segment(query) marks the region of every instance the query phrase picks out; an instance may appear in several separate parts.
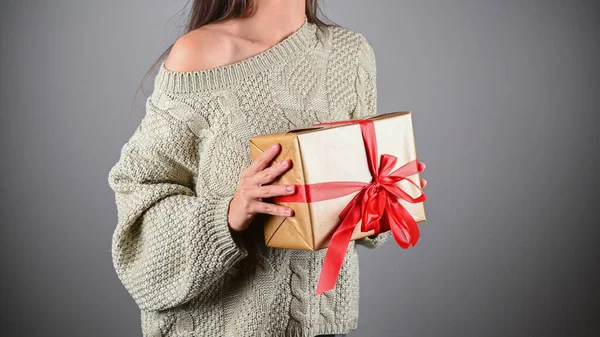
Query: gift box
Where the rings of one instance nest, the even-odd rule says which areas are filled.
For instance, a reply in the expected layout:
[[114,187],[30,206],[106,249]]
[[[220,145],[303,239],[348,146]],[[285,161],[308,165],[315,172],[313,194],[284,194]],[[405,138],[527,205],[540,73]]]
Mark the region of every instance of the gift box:
[[[354,181],[368,183],[373,180],[368,164],[360,126],[357,122],[346,124],[326,124],[279,133],[254,136],[249,141],[253,160],[275,143],[281,143],[281,150],[271,165],[290,158],[293,166],[276,179],[272,184],[297,184],[297,193],[303,193],[301,185],[339,181]],[[273,198],[274,203],[292,208],[295,214],[289,217],[272,215],[266,218],[264,226],[265,244],[271,247],[311,250],[327,248],[330,239],[340,220],[338,216],[358,191],[347,195],[332,199],[306,203],[293,202],[279,197]],[[363,120],[372,120],[374,125],[378,153],[394,155],[398,160],[393,170],[417,158],[411,112],[392,112],[364,117]],[[426,220],[423,202],[411,203],[398,197],[398,200],[417,222]],[[407,178],[413,181],[414,185],[402,180],[399,184],[404,191],[414,196],[419,195],[420,180],[417,172]],[[373,235],[375,230],[361,232],[361,226],[357,226],[350,240],[354,240]]]
[[273,203],[293,208],[294,216],[281,216],[269,215],[264,222],[265,244],[271,247],[308,250],[317,250],[328,248],[321,277],[329,280],[329,285],[321,288],[331,288],[331,282],[335,283],[349,241],[391,230],[396,241],[404,248],[415,244],[419,236],[417,223],[426,220],[423,202],[426,198],[421,189],[419,173],[425,167],[417,159],[411,112],[401,111],[373,115],[357,119],[316,124],[307,128],[296,129],[280,133],[253,136],[249,141],[252,158],[255,159],[275,143],[281,143],[281,150],[270,165],[275,165],[286,158],[291,160],[293,166],[271,183],[296,185],[296,194],[272,197]]

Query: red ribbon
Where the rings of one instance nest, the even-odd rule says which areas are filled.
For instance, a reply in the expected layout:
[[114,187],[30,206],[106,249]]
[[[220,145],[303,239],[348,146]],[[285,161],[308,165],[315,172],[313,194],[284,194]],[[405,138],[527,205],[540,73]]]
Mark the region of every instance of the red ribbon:
[[[382,154],[379,168],[375,130],[373,121],[369,119],[354,119],[322,123],[313,125],[360,124],[361,131],[367,155],[368,164],[373,180],[369,183],[353,181],[340,181],[300,185],[296,185],[297,191],[294,195],[278,196],[274,197],[275,202],[313,202],[337,198],[354,192],[359,191],[338,216],[343,220],[333,234],[326,252],[315,295],[319,295],[334,288],[353,232],[358,221],[362,220],[361,229],[363,233],[374,229],[374,235],[391,229],[394,238],[398,245],[405,249],[416,244],[419,237],[419,231],[416,221],[397,199],[400,198],[411,203],[425,202],[426,197],[420,187],[407,177],[423,171],[425,165],[416,159],[409,162],[394,171],[390,172],[397,162],[397,157],[389,154]],[[401,189],[395,184],[402,180],[406,180],[415,186],[422,192],[416,199]]]

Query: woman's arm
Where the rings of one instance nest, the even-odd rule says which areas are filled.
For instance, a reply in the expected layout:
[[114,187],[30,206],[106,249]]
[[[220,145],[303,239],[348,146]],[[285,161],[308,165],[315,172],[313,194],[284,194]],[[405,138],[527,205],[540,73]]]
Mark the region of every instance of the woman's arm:
[[[371,45],[363,35],[360,35],[362,39],[361,47],[358,51],[357,60],[356,90],[357,94],[357,104],[355,109],[352,114],[352,119],[372,115],[377,113],[377,96],[376,73],[376,60],[374,51]],[[371,248],[376,248],[385,242],[390,235],[390,231],[378,234],[356,240],[356,243]]]
[[115,192],[118,220],[112,243],[112,258],[117,275],[142,310],[162,310],[185,303],[222,276],[234,264],[248,255],[241,241],[233,238],[228,225],[228,207],[233,195],[226,197],[207,194],[203,189],[197,189],[199,194],[194,191],[194,181],[198,174],[198,138],[184,118],[189,108],[178,97],[156,90],[147,101],[145,116],[131,137],[122,148],[118,162],[111,169],[108,176],[109,187]]

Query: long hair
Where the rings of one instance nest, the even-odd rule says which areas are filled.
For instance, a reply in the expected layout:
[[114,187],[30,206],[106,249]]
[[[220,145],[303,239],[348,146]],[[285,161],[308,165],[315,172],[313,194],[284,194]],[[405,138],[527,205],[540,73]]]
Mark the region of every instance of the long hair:
[[[245,18],[254,15],[254,4],[255,0],[193,0],[184,34],[199,28],[204,25],[211,23],[224,21],[235,18]],[[320,12],[324,16],[319,5],[319,0],[306,0],[306,7],[305,12],[308,22],[313,23],[320,27],[331,26],[340,26],[334,23],[326,23],[318,18],[317,13]],[[132,104],[132,108],[138,93],[149,73],[157,67],[161,62],[170,52],[174,44],[173,42],[158,58],[152,65],[145,74],[137,88]]]

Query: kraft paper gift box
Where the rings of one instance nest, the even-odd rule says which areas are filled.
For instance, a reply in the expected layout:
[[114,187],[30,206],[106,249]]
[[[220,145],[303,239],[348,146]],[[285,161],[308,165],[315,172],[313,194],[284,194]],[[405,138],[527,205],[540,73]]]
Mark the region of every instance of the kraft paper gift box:
[[[367,153],[360,125],[355,123],[350,124],[316,125],[311,127],[291,130],[287,132],[255,136],[250,138],[249,143],[253,161],[275,143],[281,143],[281,150],[271,164],[275,165],[286,159],[291,159],[292,167],[279,176],[272,184],[292,184],[301,185],[341,181],[371,183],[373,179],[367,160]],[[341,221],[339,215],[358,192],[353,192],[347,195],[326,200],[307,202],[274,202],[294,209],[294,216],[281,216],[269,215],[264,222],[264,232],[266,245],[271,247],[308,250],[318,250],[328,247],[331,238]],[[404,164],[417,159],[411,112],[400,111],[371,115],[360,119],[372,120],[374,126],[378,161],[385,154],[394,155],[397,160],[391,171],[398,169]],[[405,177],[413,181],[414,185],[403,179],[395,184],[411,196],[416,197],[422,194],[419,173]],[[423,202],[413,203],[397,198],[400,203],[417,222],[426,220]],[[350,240],[355,240],[375,234],[373,229],[362,233],[360,220],[354,229]],[[300,190],[297,186],[296,193]]]

